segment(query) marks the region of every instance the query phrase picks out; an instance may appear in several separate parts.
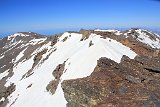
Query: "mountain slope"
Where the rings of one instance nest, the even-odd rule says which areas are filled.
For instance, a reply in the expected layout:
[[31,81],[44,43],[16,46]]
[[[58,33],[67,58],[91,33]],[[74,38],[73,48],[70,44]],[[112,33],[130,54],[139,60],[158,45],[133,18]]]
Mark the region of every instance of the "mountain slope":
[[[51,37],[39,36],[33,36],[38,34],[30,33],[17,33],[1,40],[0,39],[1,47],[1,53],[0,60],[1,64],[0,70],[1,72],[0,77],[0,81],[2,89],[0,93],[1,106],[12,107],[29,107],[43,107],[41,106],[49,107],[52,105],[62,107],[66,106],[67,102],[64,96],[63,91],[61,87],[61,83],[65,80],[75,79],[90,76],[97,64],[97,60],[103,57],[108,58],[118,63],[120,63],[123,55],[125,55],[132,59],[139,54],[139,51],[134,51],[135,48],[132,48],[129,44],[125,44],[122,40],[128,37],[135,39],[135,43],[139,44],[143,44],[142,48],[146,49],[146,45],[150,53],[155,54],[159,49],[160,45],[159,43],[160,39],[158,37],[154,36],[152,38],[156,37],[154,40],[150,39],[151,36],[147,34],[144,34],[138,31],[135,31],[141,36],[145,36],[145,39],[143,41],[134,37],[134,34],[131,35],[130,32],[110,31],[101,30],[91,31],[86,30],[79,33],[66,32],[62,34]],[[14,52],[13,56],[10,56],[11,52]],[[159,50],[158,52],[155,56],[159,55]],[[6,68],[2,67],[6,64]],[[9,58],[8,62],[5,60]],[[9,61],[12,64],[8,64]]]

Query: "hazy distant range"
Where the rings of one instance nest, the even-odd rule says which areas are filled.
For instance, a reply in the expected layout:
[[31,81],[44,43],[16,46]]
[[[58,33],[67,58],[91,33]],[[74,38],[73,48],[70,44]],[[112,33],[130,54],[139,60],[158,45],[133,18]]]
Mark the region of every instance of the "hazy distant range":
[[[16,31],[19,32],[34,32],[45,35],[49,36],[53,36],[51,35],[62,33],[66,31],[79,31],[81,29],[86,29],[90,30],[88,29],[93,30],[97,28],[66,28],[64,29],[57,29],[43,30],[35,30],[31,31],[33,30],[21,31]],[[9,35],[16,33],[17,32],[5,32],[1,33],[0,31],[0,38],[2,38]],[[149,30],[160,35],[160,28],[143,28]],[[131,29],[129,28],[115,28],[103,27],[99,29],[114,29],[123,31],[124,30]],[[136,27],[139,28],[144,29],[141,27]]]

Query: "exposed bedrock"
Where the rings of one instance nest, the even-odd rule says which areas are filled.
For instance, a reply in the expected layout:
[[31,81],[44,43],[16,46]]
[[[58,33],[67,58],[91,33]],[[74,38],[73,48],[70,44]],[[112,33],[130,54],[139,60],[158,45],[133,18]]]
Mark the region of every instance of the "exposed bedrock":
[[138,56],[134,59],[130,59],[126,56],[123,56],[121,63],[117,63],[109,59],[105,58],[100,58],[97,63],[97,65],[93,73],[89,76],[85,78],[78,79],[68,80],[63,81],[62,86],[62,88],[64,92],[65,97],[68,103],[67,106],[70,107],[94,107],[92,106],[99,107],[129,107],[127,106],[136,107],[159,107],[160,105],[160,78],[159,67],[160,58],[149,58],[145,56]]

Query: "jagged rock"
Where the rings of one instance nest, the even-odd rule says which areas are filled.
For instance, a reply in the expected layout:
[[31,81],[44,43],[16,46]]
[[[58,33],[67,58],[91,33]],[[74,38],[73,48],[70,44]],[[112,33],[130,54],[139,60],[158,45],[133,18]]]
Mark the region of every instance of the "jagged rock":
[[55,79],[55,80],[50,81],[46,88],[47,92],[48,91],[53,95],[55,92],[59,83],[59,80]]
[[52,75],[56,78],[54,80],[50,81],[46,88],[46,90],[52,93],[52,96],[54,94],[60,81],[60,78],[63,73],[65,65],[65,61],[63,64],[59,64],[53,72]]
[[0,88],[0,99],[4,98],[4,101],[1,102],[0,100],[0,107],[5,107],[8,102],[8,101],[7,97],[14,91],[15,91],[16,86],[12,83],[9,87],[6,87],[2,89],[0,86],[1,90]]
[[153,57],[160,57],[160,50],[155,50],[153,54]]
[[7,98],[15,89],[15,85],[13,83],[8,87],[6,87],[2,89],[1,87],[0,94],[0,100],[2,97]]
[[61,41],[65,42],[68,38],[69,37],[66,37]]
[[142,56],[138,56],[134,58],[136,59],[135,60],[139,62],[143,65],[143,68],[148,70],[152,72],[159,72],[160,74],[160,57],[150,57]]
[[82,29],[79,31],[82,35],[81,41],[88,39],[90,35],[93,31],[91,30],[86,30]]
[[61,64],[59,64],[53,72],[52,74],[55,78],[56,79],[60,79],[61,75],[63,74],[65,63]]
[[89,42],[89,47],[93,45],[94,45],[92,41]]
[[58,39],[58,37],[59,37],[63,34],[58,34],[51,36],[46,39],[49,41],[51,41],[51,46],[53,46],[57,43]]
[[33,59],[35,64],[37,64],[38,61],[39,63],[40,59],[41,61],[42,55],[46,53],[48,49],[44,49],[44,50],[38,53],[37,54],[34,58],[35,59]]
[[65,97],[68,103],[67,106],[70,107],[94,107],[92,106],[99,107],[127,107],[125,106],[140,107],[153,106],[157,107],[160,106],[160,73],[152,72],[151,72],[143,67],[145,66],[140,62],[136,60],[137,58],[134,60],[129,58],[125,56],[123,56],[121,63],[117,63],[109,59],[105,58],[101,58],[98,60],[97,65],[93,73],[89,76],[85,78],[71,80],[67,80],[63,81],[62,86],[62,88],[64,92]]

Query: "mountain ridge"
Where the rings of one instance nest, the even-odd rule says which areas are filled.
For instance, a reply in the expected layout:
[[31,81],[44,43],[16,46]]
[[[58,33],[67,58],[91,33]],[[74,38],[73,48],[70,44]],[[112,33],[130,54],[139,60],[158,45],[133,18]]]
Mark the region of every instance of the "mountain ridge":
[[[14,39],[8,39],[8,37],[3,38],[0,42],[0,88],[1,86],[0,95],[0,106],[5,107],[10,107],[31,106],[37,107],[44,106],[49,107],[52,105],[60,106],[64,107],[70,99],[66,98],[66,93],[62,92],[66,90],[61,88],[61,83],[68,80],[87,77],[91,75],[97,65],[97,61],[102,57],[112,60],[119,64],[120,64],[123,57],[125,55],[131,59],[133,59],[137,56],[142,56],[142,58],[154,58],[160,57],[160,37],[157,35],[148,31],[139,29],[131,29],[126,31],[110,30],[81,30],[78,32],[66,32],[62,34],[58,34],[49,37],[40,35],[35,33],[20,32],[30,36],[26,36],[22,35],[19,39],[19,36],[13,34]],[[156,70],[156,66],[150,66],[152,67],[147,67],[147,69]],[[35,98],[40,97],[41,95],[41,99],[34,100]],[[27,100],[29,102],[24,102]],[[37,36],[33,36],[36,34]]]

